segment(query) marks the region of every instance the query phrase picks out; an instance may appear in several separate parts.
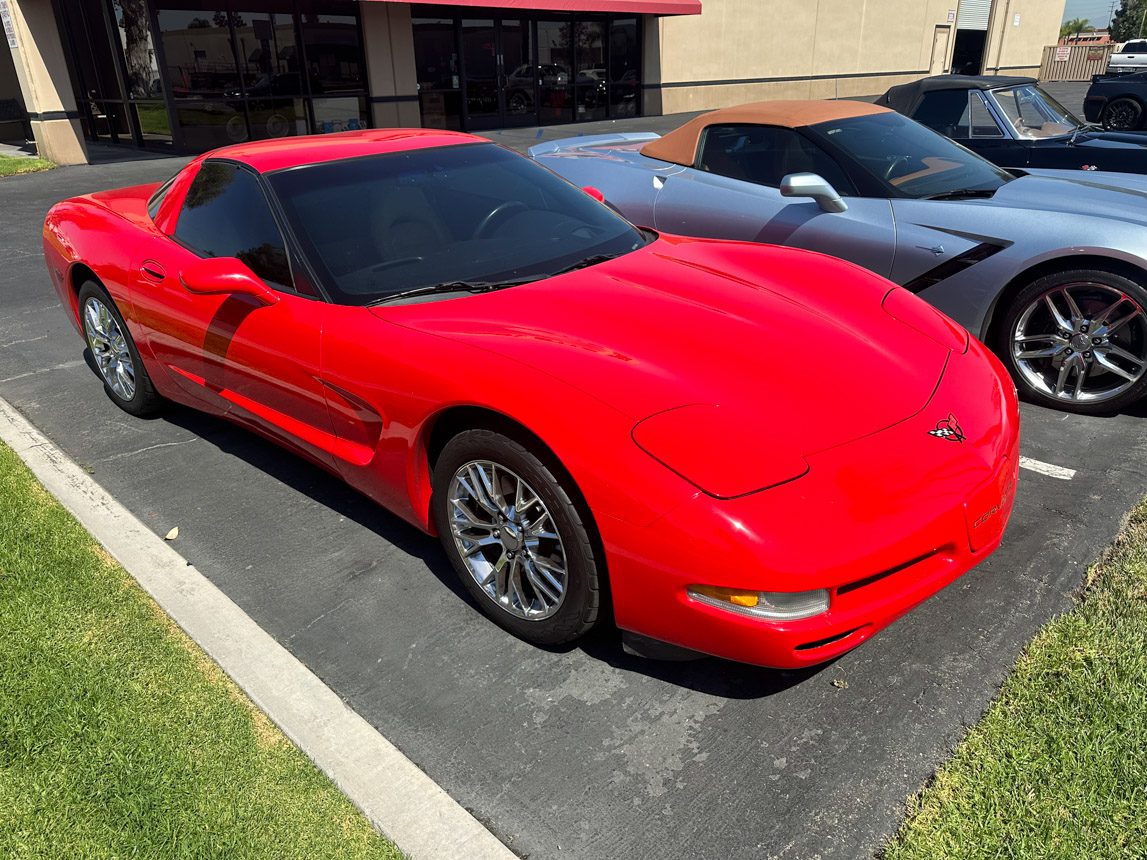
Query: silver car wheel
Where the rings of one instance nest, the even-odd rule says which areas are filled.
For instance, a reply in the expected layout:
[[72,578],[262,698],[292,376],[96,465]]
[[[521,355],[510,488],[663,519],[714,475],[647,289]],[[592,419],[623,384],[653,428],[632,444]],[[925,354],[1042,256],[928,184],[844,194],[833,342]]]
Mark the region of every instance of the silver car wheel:
[[1054,287],[1033,300],[1018,318],[1011,339],[1012,357],[1024,380],[1035,390],[1058,400],[1099,403],[1115,398],[1136,384],[1147,371],[1147,317],[1137,301],[1121,290],[1109,285],[1091,282],[1079,282]]
[[131,401],[135,395],[136,389],[135,369],[127,341],[116,320],[103,302],[91,296],[85,303],[83,313],[85,336],[101,376],[110,389],[123,401]]
[[562,605],[567,588],[567,562],[565,550],[551,513],[536,491],[518,475],[500,464],[486,460],[473,460],[458,468],[449,485],[449,523],[454,545],[470,574],[485,594],[507,613],[525,620],[542,620],[554,615]]

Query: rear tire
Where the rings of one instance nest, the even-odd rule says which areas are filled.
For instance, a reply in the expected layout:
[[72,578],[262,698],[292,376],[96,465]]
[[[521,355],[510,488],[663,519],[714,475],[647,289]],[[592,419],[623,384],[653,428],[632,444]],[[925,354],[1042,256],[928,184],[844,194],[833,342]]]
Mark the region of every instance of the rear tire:
[[1009,371],[1021,395],[1028,401],[1060,410],[1093,415],[1107,415],[1124,409],[1147,394],[1147,287],[1135,280],[1105,270],[1077,269],[1054,273],[1035,280],[1021,291],[1003,313],[992,346]]
[[81,324],[88,347],[107,394],[117,406],[132,415],[143,417],[157,412],[163,405],[163,398],[156,392],[126,324],[114,302],[103,288],[94,281],[87,281],[81,287],[78,297]]
[[1139,129],[1142,121],[1143,106],[1133,98],[1117,98],[1106,105],[1102,111],[1101,122],[1104,129],[1118,131],[1127,131]]
[[599,621],[603,576],[599,571],[588,526],[571,497],[571,491],[548,465],[519,442],[492,430],[474,429],[461,432],[445,445],[434,466],[432,511],[440,539],[461,581],[488,618],[520,638],[537,645],[558,645],[576,640],[590,631]]

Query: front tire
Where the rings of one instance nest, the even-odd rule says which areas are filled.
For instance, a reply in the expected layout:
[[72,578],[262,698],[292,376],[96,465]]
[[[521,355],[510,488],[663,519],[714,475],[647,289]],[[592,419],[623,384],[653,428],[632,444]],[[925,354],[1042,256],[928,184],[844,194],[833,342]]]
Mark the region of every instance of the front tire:
[[81,322],[86,342],[107,393],[114,403],[128,413],[140,417],[155,413],[164,404],[161,396],[156,392],[128,329],[114,302],[103,288],[92,280],[82,285],[78,295]]
[[1142,120],[1143,108],[1139,102],[1130,98],[1118,98],[1105,105],[1101,117],[1101,123],[1104,129],[1120,131],[1125,130],[1135,130],[1139,128]]
[[1141,282],[1103,270],[1075,269],[1044,276],[1025,287],[1005,311],[993,345],[1025,399],[1038,404],[1076,413],[1102,415],[1120,411],[1140,399],[1147,391],[1147,290]]
[[441,542],[464,586],[487,616],[518,637],[538,645],[559,645],[579,638],[591,630],[599,620],[602,581],[588,525],[570,496],[572,488],[535,454],[516,440],[490,430],[473,428],[457,435],[445,445],[434,467],[432,509]]

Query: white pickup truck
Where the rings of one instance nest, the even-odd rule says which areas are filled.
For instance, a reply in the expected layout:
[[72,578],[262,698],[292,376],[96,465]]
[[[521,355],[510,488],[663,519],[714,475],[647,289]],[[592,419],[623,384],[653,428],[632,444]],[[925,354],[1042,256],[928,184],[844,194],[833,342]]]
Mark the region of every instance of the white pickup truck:
[[1118,51],[1110,55],[1106,74],[1113,75],[1147,71],[1147,40],[1136,40],[1125,43]]

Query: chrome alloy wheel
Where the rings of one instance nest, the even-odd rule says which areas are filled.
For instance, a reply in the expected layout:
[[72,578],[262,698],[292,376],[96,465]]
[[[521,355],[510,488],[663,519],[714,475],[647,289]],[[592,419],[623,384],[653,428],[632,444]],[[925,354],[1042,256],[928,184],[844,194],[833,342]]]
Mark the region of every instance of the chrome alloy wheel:
[[1147,370],[1147,316],[1137,301],[1115,287],[1098,283],[1080,282],[1057,286],[1035,299],[1022,313],[1016,323],[1011,341],[1012,355],[1021,374],[1032,388],[1058,400],[1098,403],[1117,397],[1137,383]]
[[449,521],[454,544],[470,574],[486,595],[512,616],[532,621],[550,618],[561,608],[567,585],[567,559],[562,541],[550,512],[535,490],[522,478],[502,465],[486,460],[475,460],[463,464],[455,473],[449,485]]
[[95,297],[89,297],[85,303],[83,313],[85,335],[101,376],[112,391],[123,401],[131,401],[135,395],[136,389],[135,368],[126,338],[119,325],[105,304]]

